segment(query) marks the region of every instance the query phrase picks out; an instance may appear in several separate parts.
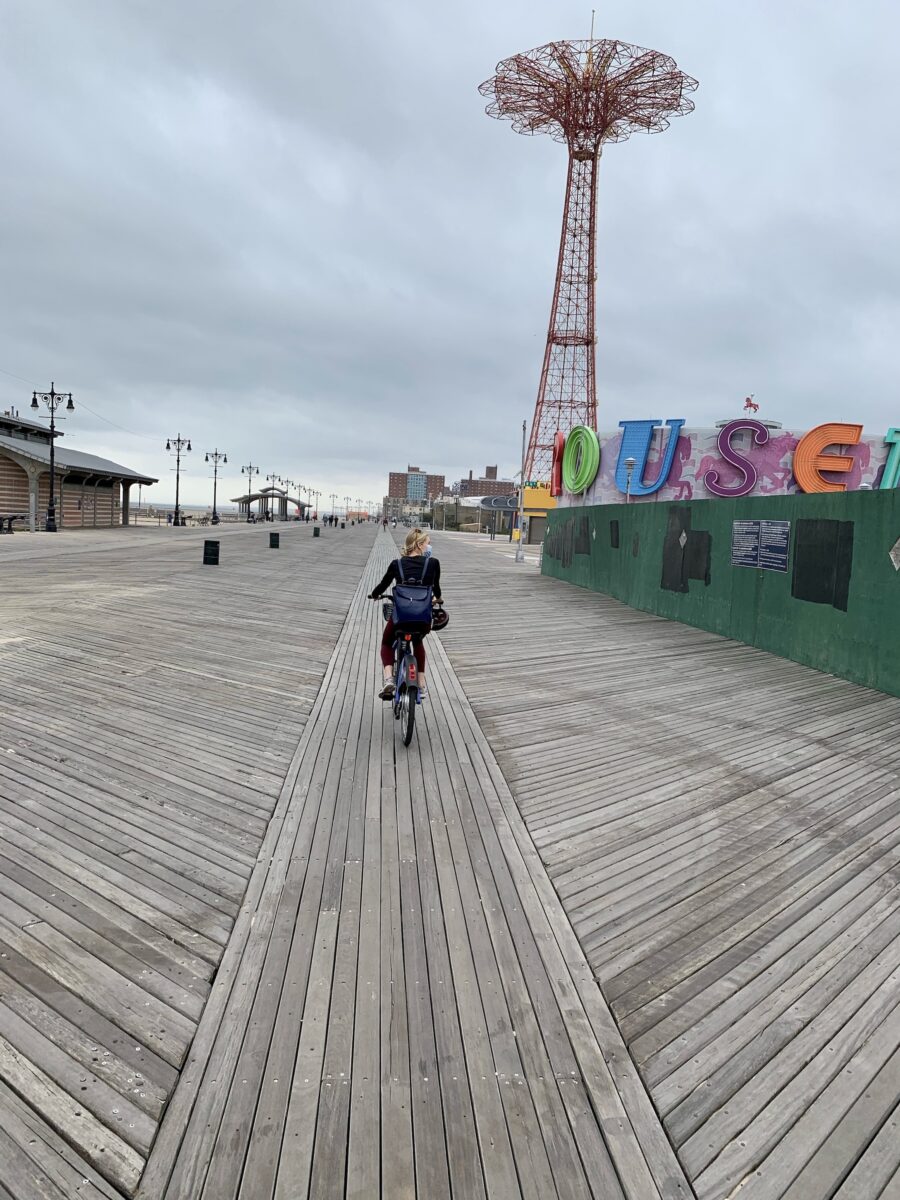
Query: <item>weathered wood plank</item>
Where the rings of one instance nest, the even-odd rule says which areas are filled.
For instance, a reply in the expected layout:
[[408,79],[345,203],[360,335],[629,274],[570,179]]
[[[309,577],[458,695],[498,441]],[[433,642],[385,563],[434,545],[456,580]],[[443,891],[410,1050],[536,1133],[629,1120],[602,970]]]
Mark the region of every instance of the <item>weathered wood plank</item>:
[[[372,532],[313,543],[310,529],[284,529],[280,555],[270,555],[260,531],[231,526],[217,531],[225,551],[220,569],[213,573],[200,564],[200,535],[173,540],[164,530],[125,530],[56,539],[26,538],[0,550],[4,580],[4,637],[0,644],[0,830],[5,848],[0,857],[0,1033],[5,1039],[5,1074],[25,1099],[8,1099],[36,1124],[9,1164],[0,1154],[0,1186],[20,1200],[43,1194],[75,1195],[86,1177],[99,1194],[134,1191],[208,996],[210,977],[219,965],[297,748],[346,615],[350,596],[340,580],[358,575],[369,554]],[[54,695],[54,720],[46,720],[46,696]]]
[[[884,1152],[892,1096],[889,1070],[858,1101],[849,1080],[853,1058],[871,1031],[887,1019],[898,950],[900,819],[900,750],[895,736],[900,702],[699,631],[631,610],[605,597],[537,576],[485,542],[476,552],[467,538],[435,536],[454,620],[441,639],[606,995],[700,1194],[721,1200],[740,1182],[741,1194],[819,1196],[833,1193],[873,1200],[898,1168]],[[829,1103],[818,1106],[802,1086],[829,1087]],[[820,1145],[813,1121],[835,1119]],[[497,608],[517,614],[515,622],[497,623]]]
[[[419,711],[417,739],[408,751],[400,747],[390,710],[375,699],[378,612],[363,599],[391,551],[382,538],[353,600],[295,759],[204,1015],[194,1049],[140,1186],[140,1200],[195,1196],[260,1200],[308,1195],[517,1197],[688,1196],[670,1151],[650,1166],[665,1136],[636,1135],[621,1096],[638,1083],[598,994],[545,875],[540,893],[533,880],[540,863],[525,858],[507,824],[519,814],[498,802],[487,743],[477,741],[477,724],[437,647],[429,677],[434,699]],[[553,903],[557,929],[547,923],[545,902]],[[610,1071],[603,1054],[619,1059]]]

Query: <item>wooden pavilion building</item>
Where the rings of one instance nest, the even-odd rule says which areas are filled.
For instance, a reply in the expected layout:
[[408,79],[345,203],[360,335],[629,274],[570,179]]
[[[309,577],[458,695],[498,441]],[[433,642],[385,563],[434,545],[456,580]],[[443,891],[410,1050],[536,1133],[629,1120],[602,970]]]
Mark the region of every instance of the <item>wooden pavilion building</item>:
[[[64,449],[57,443],[62,434],[57,430],[54,452],[56,515],[58,528],[98,528],[129,524],[131,486],[135,484],[151,485],[158,480],[116,463],[81,451]],[[14,411],[0,412],[0,517],[16,517],[11,525],[37,530],[45,521],[49,498],[51,434],[46,426],[21,417]]]

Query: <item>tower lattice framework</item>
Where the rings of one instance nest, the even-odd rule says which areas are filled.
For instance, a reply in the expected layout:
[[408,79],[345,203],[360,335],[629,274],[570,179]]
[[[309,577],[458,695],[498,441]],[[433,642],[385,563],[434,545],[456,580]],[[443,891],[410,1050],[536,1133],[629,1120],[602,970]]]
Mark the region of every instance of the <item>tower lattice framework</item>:
[[680,70],[669,56],[624,43],[606,39],[551,43],[499,63],[495,76],[480,86],[481,95],[491,97],[487,114],[511,120],[515,131],[530,134],[546,133],[567,144],[569,155],[564,209],[554,292],[540,381],[525,463],[525,478],[545,481],[550,475],[555,434],[582,423],[596,429],[596,402],[595,264],[597,177],[599,161],[604,143],[626,140],[636,128],[653,133],[667,128],[671,116],[690,112],[694,106],[688,95],[698,83]]

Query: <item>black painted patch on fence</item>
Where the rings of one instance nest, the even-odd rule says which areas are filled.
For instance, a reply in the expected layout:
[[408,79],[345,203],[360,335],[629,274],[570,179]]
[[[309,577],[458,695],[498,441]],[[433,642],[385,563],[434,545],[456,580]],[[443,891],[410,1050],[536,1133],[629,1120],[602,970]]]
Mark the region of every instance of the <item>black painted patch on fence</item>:
[[574,521],[570,518],[563,521],[555,521],[552,528],[546,535],[544,547],[544,554],[559,562],[564,569],[572,565],[574,538]]
[[798,519],[795,525],[795,543],[791,592],[794,598],[816,603],[829,604],[842,611],[847,611],[850,580],[852,567],[854,523],[825,519]]
[[697,531],[691,530],[688,535],[688,540],[685,547],[685,563],[688,579],[700,580],[708,587],[711,580],[711,560],[712,538],[708,531]]
[[581,514],[577,520],[574,548],[574,553],[590,555],[591,551],[591,536],[590,523],[587,514]]
[[674,505],[669,508],[666,533],[663,543],[661,589],[684,593],[689,592],[689,579],[701,580],[707,587],[711,580],[711,561],[712,539],[709,531],[696,531],[691,529],[692,513],[689,505]]
[[674,505],[668,509],[667,527],[662,550],[662,564],[661,587],[666,590],[684,593],[688,591],[688,578],[685,567],[685,556],[684,551],[691,525],[692,515],[690,506]]
[[547,533],[544,542],[544,554],[560,563],[564,569],[571,566],[575,554],[590,555],[592,542],[590,521],[588,515],[579,513],[562,520],[554,521],[553,527]]
[[610,547],[618,550],[620,546],[620,533],[618,520],[612,520],[609,522],[610,536]]

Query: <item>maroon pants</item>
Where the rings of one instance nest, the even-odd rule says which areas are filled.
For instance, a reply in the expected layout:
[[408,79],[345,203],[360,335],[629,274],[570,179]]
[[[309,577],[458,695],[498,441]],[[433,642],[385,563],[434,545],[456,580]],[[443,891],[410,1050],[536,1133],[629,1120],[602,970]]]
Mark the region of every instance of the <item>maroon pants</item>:
[[[393,645],[395,637],[393,619],[387,621],[383,634],[380,651],[381,661],[384,666],[391,667],[394,661]],[[426,656],[422,639],[425,635],[417,635],[414,639],[414,652],[419,672],[424,674],[426,666]]]

